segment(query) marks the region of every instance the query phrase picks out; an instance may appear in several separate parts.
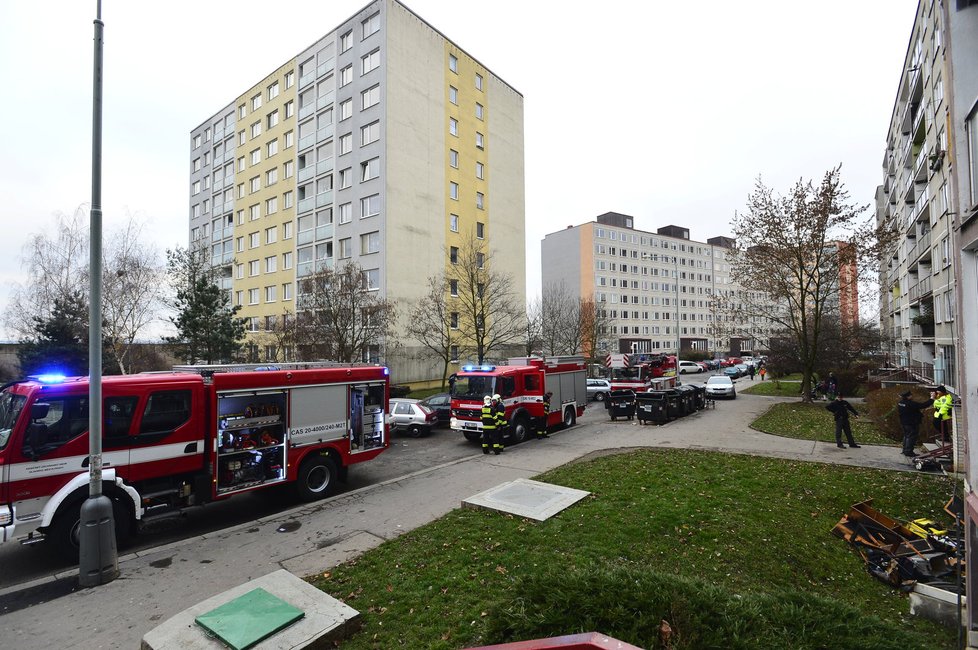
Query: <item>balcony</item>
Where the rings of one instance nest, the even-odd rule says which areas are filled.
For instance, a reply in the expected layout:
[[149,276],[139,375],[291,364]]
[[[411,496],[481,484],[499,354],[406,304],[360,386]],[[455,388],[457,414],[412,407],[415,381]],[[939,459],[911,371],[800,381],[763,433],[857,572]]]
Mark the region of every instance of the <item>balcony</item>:
[[932,294],[931,281],[931,277],[925,277],[925,278],[912,286],[907,297],[911,303],[915,303],[921,301],[919,300]]
[[913,174],[914,182],[926,182],[929,166],[929,148],[923,145],[919,150],[914,161]]
[[316,76],[316,71],[311,71],[300,77],[298,84],[298,89],[302,89],[308,85],[315,80]]
[[316,171],[316,167],[312,165],[308,165],[298,171],[297,176],[297,182],[301,183],[311,178],[315,175]]
[[933,340],[934,336],[934,324],[928,325],[911,325],[911,339],[928,339]]
[[334,125],[331,124],[326,126],[319,128],[316,133],[316,143],[320,143],[325,141],[333,137],[334,133]]
[[327,190],[316,195],[315,204],[316,208],[324,207],[332,204],[333,194],[332,190]]
[[305,150],[313,146],[316,142],[316,134],[314,133],[303,137],[299,139],[298,147],[300,151]]
[[313,210],[315,206],[315,197],[309,197],[298,201],[297,214],[301,214]]
[[331,157],[324,160],[319,161],[316,165],[316,175],[318,176],[324,174],[333,170],[334,166],[334,159]]
[[926,231],[918,236],[916,240],[908,240],[908,244],[912,241],[914,241],[914,245],[908,250],[907,260],[910,264],[914,263],[925,251],[929,251],[931,246],[931,231]]
[[316,109],[316,104],[313,102],[309,102],[309,103],[299,108],[298,115],[298,120],[302,120],[308,117],[314,113]]
[[317,110],[325,108],[334,102],[335,93],[334,91],[330,91],[317,98],[316,104]]

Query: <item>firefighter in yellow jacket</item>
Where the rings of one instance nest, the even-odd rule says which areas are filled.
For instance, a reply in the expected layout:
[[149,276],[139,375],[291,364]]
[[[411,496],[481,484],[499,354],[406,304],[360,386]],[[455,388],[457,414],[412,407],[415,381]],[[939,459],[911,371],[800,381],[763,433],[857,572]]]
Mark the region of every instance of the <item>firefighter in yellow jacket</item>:
[[490,454],[490,447],[496,439],[496,422],[497,420],[491,397],[487,395],[484,397],[483,406],[481,412],[482,434],[482,450],[484,454]]
[[493,444],[493,452],[497,455],[501,454],[503,450],[502,437],[507,425],[505,410],[505,406],[499,394],[492,395],[492,405],[496,420],[495,434]]
[[945,387],[942,385],[935,390],[935,398],[932,405],[933,409],[934,425],[935,429],[939,432],[942,443],[948,443],[950,425],[951,413],[953,405],[953,398],[947,391]]

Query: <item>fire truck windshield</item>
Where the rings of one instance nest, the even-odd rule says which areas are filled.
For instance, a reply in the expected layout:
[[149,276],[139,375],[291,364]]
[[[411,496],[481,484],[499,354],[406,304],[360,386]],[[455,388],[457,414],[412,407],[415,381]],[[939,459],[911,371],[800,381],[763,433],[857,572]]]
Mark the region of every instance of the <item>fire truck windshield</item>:
[[0,451],[6,447],[13,428],[26,402],[26,397],[14,394],[8,391],[4,391],[0,396]]
[[484,396],[493,394],[495,390],[495,377],[491,376],[471,376],[459,375],[456,380],[451,390],[452,398],[476,400],[481,400]]
[[611,376],[612,380],[627,381],[639,381],[643,380],[640,366],[631,366],[633,367],[615,368],[611,368]]

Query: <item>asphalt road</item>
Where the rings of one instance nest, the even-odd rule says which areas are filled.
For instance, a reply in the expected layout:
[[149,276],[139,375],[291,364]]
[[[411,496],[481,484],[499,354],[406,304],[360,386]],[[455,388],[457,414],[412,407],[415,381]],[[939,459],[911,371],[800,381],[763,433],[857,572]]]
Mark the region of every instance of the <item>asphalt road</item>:
[[[297,503],[283,495],[270,496],[260,491],[233,497],[224,501],[189,510],[181,517],[159,521],[140,533],[132,542],[120,550],[120,554],[150,549],[162,545],[244,523],[293,507]],[[350,467],[347,484],[340,484],[339,494],[410,474],[419,470],[449,462],[479,452],[478,447],[447,427],[436,428],[431,436],[415,439],[396,434],[391,438],[391,447],[374,460]],[[44,543],[26,546],[15,543],[0,545],[0,589],[12,586],[73,568],[53,555]]]

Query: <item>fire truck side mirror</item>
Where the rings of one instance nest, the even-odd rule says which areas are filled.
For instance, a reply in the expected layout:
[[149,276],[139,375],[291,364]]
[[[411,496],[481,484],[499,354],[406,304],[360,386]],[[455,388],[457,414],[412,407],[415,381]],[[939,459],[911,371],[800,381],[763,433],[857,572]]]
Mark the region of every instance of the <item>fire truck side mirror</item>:
[[40,420],[47,417],[50,407],[50,403],[36,402],[31,406],[30,417],[32,421]]

